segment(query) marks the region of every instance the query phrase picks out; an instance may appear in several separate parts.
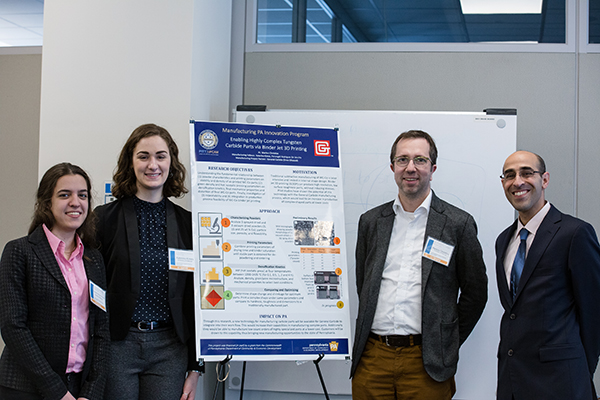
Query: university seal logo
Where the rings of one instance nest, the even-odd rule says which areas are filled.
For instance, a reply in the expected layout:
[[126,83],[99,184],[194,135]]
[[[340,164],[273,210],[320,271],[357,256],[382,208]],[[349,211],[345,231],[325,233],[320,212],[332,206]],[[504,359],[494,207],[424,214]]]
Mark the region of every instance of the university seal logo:
[[204,149],[209,150],[210,150],[216,147],[218,143],[218,138],[215,132],[211,130],[207,129],[202,131],[199,135],[198,139],[199,143]]

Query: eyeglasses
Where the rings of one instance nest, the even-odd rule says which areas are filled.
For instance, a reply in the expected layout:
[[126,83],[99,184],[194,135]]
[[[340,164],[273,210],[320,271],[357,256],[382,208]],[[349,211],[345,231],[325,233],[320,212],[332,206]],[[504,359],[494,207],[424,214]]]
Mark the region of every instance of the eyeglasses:
[[418,167],[422,167],[426,166],[430,159],[426,157],[422,156],[417,156],[411,159],[410,157],[404,156],[398,156],[393,159],[394,164],[397,166],[402,167],[407,167],[411,160],[412,160],[415,166]]
[[[532,169],[522,169],[518,171],[518,175],[523,179],[529,179],[531,178],[537,173],[541,175],[544,173],[540,171],[536,171]],[[509,171],[505,171],[500,177],[501,179],[511,181],[515,179],[516,179],[517,173],[516,171],[510,170]]]

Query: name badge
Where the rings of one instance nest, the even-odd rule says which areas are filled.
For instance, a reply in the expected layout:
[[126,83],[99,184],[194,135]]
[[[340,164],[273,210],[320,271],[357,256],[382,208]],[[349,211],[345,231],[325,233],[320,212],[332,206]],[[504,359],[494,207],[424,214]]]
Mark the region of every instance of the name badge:
[[448,266],[450,260],[455,246],[450,245],[438,240],[428,236],[423,253],[423,257],[430,259],[443,265]]
[[89,287],[90,301],[105,312],[106,312],[106,291],[100,287],[90,280],[89,283]]
[[169,269],[172,270],[188,272],[194,272],[195,269],[194,264],[194,252],[191,250],[186,250],[169,248]]

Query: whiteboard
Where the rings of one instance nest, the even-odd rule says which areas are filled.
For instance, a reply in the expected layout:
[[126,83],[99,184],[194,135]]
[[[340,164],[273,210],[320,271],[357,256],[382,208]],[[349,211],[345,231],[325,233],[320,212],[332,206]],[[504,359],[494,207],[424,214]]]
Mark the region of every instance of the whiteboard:
[[[401,132],[412,129],[425,130],[435,139],[439,153],[436,170],[433,176],[432,188],[439,197],[469,212],[475,218],[488,272],[488,303],[480,321],[461,349],[456,379],[457,389],[455,399],[476,400],[495,399],[497,351],[499,339],[499,323],[502,312],[496,289],[494,243],[498,234],[514,221],[515,212],[505,198],[499,177],[505,158],[516,150],[516,115],[487,115],[482,112],[329,111],[307,110],[272,110],[265,112],[235,112],[234,122],[338,128],[340,133],[343,177],[348,264],[351,288],[355,288],[355,269],[354,254],[359,216],[371,208],[394,199],[398,190],[389,166],[389,156],[392,143]],[[248,362],[244,390],[263,390],[287,392],[322,393],[322,389],[313,363],[276,362]],[[320,364],[329,394],[351,394],[350,361],[328,361],[324,359]],[[231,368],[229,389],[240,389],[241,363],[233,362]],[[358,305],[358,298],[354,289],[350,298],[350,308],[353,334]]]

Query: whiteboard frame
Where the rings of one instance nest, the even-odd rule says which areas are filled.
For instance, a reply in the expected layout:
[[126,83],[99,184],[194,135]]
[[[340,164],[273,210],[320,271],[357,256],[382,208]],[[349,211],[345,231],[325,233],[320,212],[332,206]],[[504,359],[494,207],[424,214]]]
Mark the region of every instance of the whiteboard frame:
[[[496,236],[515,220],[515,212],[505,198],[499,177],[505,158],[516,150],[517,115],[488,115],[482,112],[353,111],[349,110],[271,110],[264,112],[234,112],[234,122],[339,128],[344,180],[345,217],[349,259],[347,264],[351,276],[355,274],[354,252],[358,215],[367,210],[392,199],[398,193],[389,166],[389,154],[391,145],[398,134],[408,129],[421,129],[430,133],[436,141],[439,152],[438,165],[431,186],[439,197],[470,212],[477,222],[488,275],[488,303],[480,321],[460,350],[460,359],[456,376],[457,392],[454,398],[478,400],[495,398],[496,381],[497,347],[499,339],[499,323],[502,312],[496,289],[494,244]],[[308,393],[323,393],[312,365],[289,362],[254,362],[247,368],[245,390],[259,390]],[[350,394],[349,362],[322,360],[321,368],[330,394]],[[355,293],[351,301],[351,321],[356,317],[358,300]],[[231,377],[241,377],[241,363],[232,363]],[[239,389],[239,379],[229,379],[229,389]],[[367,192],[357,186],[359,181],[373,185]],[[505,128],[499,128],[502,119]],[[467,128],[471,122],[474,128]]]

